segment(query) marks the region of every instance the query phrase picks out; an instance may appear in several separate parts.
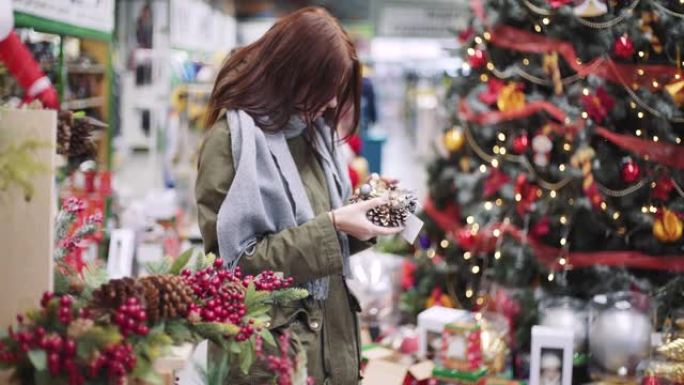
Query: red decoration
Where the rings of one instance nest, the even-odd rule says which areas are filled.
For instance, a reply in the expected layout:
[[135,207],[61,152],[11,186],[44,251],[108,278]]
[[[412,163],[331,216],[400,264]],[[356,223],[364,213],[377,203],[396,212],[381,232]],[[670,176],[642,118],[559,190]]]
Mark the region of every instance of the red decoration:
[[648,372],[642,379],[641,384],[644,385],[661,385],[661,383],[655,374]]
[[651,195],[652,199],[664,201],[668,200],[670,195],[674,188],[674,183],[671,177],[669,176],[664,176],[658,179],[655,186],[652,190]]
[[526,152],[528,148],[529,144],[529,141],[528,134],[525,132],[520,135],[515,137],[512,142],[512,149],[513,153],[517,154],[521,154]]
[[488,86],[487,90],[483,92],[479,95],[479,99],[484,103],[488,105],[492,105],[496,103],[498,99],[499,95],[501,91],[505,86],[505,82],[497,78],[493,77],[489,79],[487,84]]
[[614,54],[619,57],[625,59],[631,58],[635,50],[633,42],[628,36],[629,35],[624,34],[615,41],[613,48]]
[[[588,252],[575,251],[567,254],[567,258],[571,260],[574,268],[579,268],[598,265],[614,266],[665,271],[684,272],[684,255],[654,256],[635,251],[610,251]],[[496,245],[495,238],[492,234],[493,230],[497,229],[519,241],[526,239],[540,263],[551,269],[559,269],[558,256],[563,250],[543,244],[532,237],[528,237],[519,228],[511,224],[506,225],[499,223],[488,226],[478,233],[491,239],[495,242],[482,242],[484,246],[482,250],[488,252],[493,252]],[[458,206],[451,205],[443,209],[438,209],[429,197],[423,205],[424,212],[445,232],[456,234],[462,230],[461,224],[453,218],[459,218],[451,214],[458,213]]]
[[475,34],[474,28],[472,27],[468,27],[468,28],[458,33],[458,38],[461,43],[464,43],[469,41]]
[[[491,37],[488,43],[504,48],[521,52],[545,54],[549,52],[556,52],[565,59],[566,63],[581,77],[593,75],[617,84],[637,84],[642,88],[652,91],[660,91],[659,87],[654,86],[654,80],[661,84],[667,84],[679,71],[676,66],[666,65],[618,64],[611,60],[604,57],[599,57],[587,63],[579,61],[572,43],[554,39],[538,34],[508,26],[501,25],[490,31]],[[639,75],[639,69],[643,70],[643,75]]]
[[468,61],[470,65],[473,69],[477,69],[481,68],[486,64],[487,60],[485,53],[480,49],[475,49],[473,53],[473,54],[468,56]]
[[473,249],[477,242],[476,236],[468,229],[460,229],[457,233],[457,243],[462,249],[469,250]]
[[623,149],[639,156],[669,167],[680,169],[684,169],[684,148],[683,146],[665,142],[654,142],[651,140],[645,140],[629,135],[618,134],[612,131],[602,127],[597,127],[595,132],[602,137]]
[[639,179],[640,175],[640,168],[638,164],[634,160],[630,158],[623,163],[621,171],[621,177],[624,182],[630,184],[635,182]]
[[501,187],[509,183],[510,179],[507,174],[506,174],[498,168],[492,168],[487,178],[484,183],[483,190],[483,197],[488,198],[497,193]]
[[588,114],[591,119],[600,124],[608,115],[613,108],[615,103],[614,100],[603,87],[599,87],[595,94],[583,95],[582,98],[582,103]]
[[516,179],[515,184],[514,191],[516,195],[516,209],[519,215],[523,216],[526,212],[531,210],[533,205],[538,198],[537,193],[538,195],[539,188],[528,181],[526,174],[520,173]]
[[415,275],[416,265],[412,260],[404,259],[402,266],[402,275],[400,284],[401,284],[402,289],[407,290],[412,289],[415,285]]
[[549,5],[553,8],[559,8],[568,4],[572,2],[572,0],[548,0]]
[[531,229],[531,233],[534,237],[539,238],[544,237],[549,234],[551,221],[548,216],[544,216],[533,225]]

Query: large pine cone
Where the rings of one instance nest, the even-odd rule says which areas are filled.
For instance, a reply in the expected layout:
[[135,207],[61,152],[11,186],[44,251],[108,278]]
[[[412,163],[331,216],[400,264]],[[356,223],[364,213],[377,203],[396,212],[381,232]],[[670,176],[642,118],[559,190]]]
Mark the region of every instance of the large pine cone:
[[148,317],[153,323],[163,318],[171,318],[182,317],[186,315],[189,307],[193,300],[193,293],[191,288],[185,283],[181,277],[172,275],[164,275],[160,276],[150,276],[139,279],[139,283],[143,288]]
[[125,303],[128,298],[134,297],[140,300],[143,300],[143,290],[136,280],[128,277],[118,279],[113,279],[101,286],[93,292],[92,304],[94,308],[109,309],[115,309]]

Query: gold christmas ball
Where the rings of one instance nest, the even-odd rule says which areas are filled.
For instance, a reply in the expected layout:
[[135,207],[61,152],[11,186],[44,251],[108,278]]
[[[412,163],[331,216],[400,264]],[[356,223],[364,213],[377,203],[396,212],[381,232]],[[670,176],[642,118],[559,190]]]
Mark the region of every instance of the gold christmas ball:
[[682,236],[684,228],[684,225],[677,215],[673,212],[665,208],[662,217],[658,219],[654,222],[653,231],[655,238],[662,242],[674,242],[679,240]]
[[460,127],[455,126],[444,133],[443,138],[443,143],[446,149],[450,152],[456,152],[460,150],[463,146],[465,139],[463,131]]

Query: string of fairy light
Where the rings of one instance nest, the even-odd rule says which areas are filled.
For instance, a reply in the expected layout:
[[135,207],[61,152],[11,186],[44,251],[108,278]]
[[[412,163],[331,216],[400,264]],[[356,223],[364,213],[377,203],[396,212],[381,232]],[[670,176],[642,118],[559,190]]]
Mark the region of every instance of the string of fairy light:
[[[537,185],[547,190],[549,199],[559,198],[559,192],[578,177],[567,176],[557,182],[549,182],[540,177],[526,156],[510,154],[505,145],[508,138],[506,133],[502,131],[496,134],[497,143],[492,147],[493,156],[488,153],[475,141],[468,126],[464,124],[465,137],[471,149],[486,163],[479,166],[479,172],[486,173],[488,169],[487,164],[494,168],[498,168],[503,160],[517,162],[523,165],[533,177]],[[493,62],[487,61],[485,66],[489,73],[482,73],[479,78],[481,82],[488,82],[491,75],[501,79],[508,79],[518,76],[535,84],[549,86],[554,84],[551,80],[538,77],[523,70],[531,64],[529,57],[523,57],[521,67],[518,63],[503,70],[498,69]],[[649,105],[633,91],[639,88],[637,84],[628,85],[621,79],[621,84],[631,99],[630,108],[639,120],[644,119],[645,113],[676,123],[684,123],[684,118],[667,116]],[[571,266],[569,237],[572,221],[569,215],[561,214],[558,218],[559,224],[563,226],[558,244],[560,248],[557,264],[564,272]],[[647,186],[655,187],[654,175],[650,175],[622,190],[613,190],[595,181],[601,193],[611,197],[623,197],[636,192]],[[627,7],[625,12],[616,18],[600,23],[593,23],[580,18],[583,25],[593,28],[609,28],[625,20],[635,8],[641,0],[634,0]],[[503,238],[501,230],[497,228],[492,231],[492,236],[496,239],[493,257],[498,262],[503,256],[502,250]],[[473,275],[481,274],[482,270],[473,255],[473,251],[465,251],[462,256],[465,262],[469,262],[468,268]],[[619,224],[622,215],[619,210],[610,209],[604,199],[599,206],[611,219]],[[553,11],[542,15],[541,23],[535,23],[533,28],[538,33],[542,33],[545,27],[552,23]],[[485,31],[482,35],[473,37],[476,46],[485,46],[491,39],[491,32]],[[467,216],[466,221],[469,230],[473,235],[477,234],[481,227],[472,216]],[[583,75],[575,74],[559,80],[566,86],[585,79]],[[484,211],[490,211],[496,206],[503,206],[503,201],[500,197],[493,201],[485,201],[483,205]],[[684,18],[684,15],[671,10],[656,1],[651,1],[654,6],[672,16]],[[527,234],[529,230],[529,215],[526,215],[523,233],[521,252],[527,243]],[[650,203],[640,208],[643,214],[657,214],[658,208]],[[571,142],[566,140],[562,145],[564,151],[569,154],[574,150]],[[468,299],[475,295],[472,283],[468,283],[465,294]],[[635,130],[636,137],[648,138],[648,134],[643,127]],[[684,190],[673,178],[672,182],[677,193],[684,198]],[[561,162],[557,169],[563,174],[571,168],[568,164]],[[643,60],[647,60],[649,55],[644,50],[639,50],[636,55]],[[447,249],[451,243],[446,237],[438,245],[443,249]],[[684,64],[677,48],[676,64],[679,69]],[[654,89],[662,89],[663,85],[655,79],[652,84]],[[547,277],[550,282],[557,277],[552,268]],[[465,51],[469,56],[476,55],[475,48],[471,47]],[[663,140],[657,135],[653,135],[649,137],[654,143]],[[588,111],[582,111],[580,115],[582,119],[590,119]],[[580,92],[587,97],[592,92],[586,87]],[[569,206],[574,206],[576,200],[570,196],[567,201]],[[509,215],[504,215],[503,224],[507,226],[510,222]],[[623,226],[619,225],[618,234],[624,235],[626,230]],[[681,144],[682,138],[677,136],[672,139],[676,144]],[[428,257],[434,257],[436,251],[428,249]],[[645,76],[645,70],[639,69],[636,75]],[[513,198],[518,202],[523,198],[517,193]],[[540,199],[544,193],[540,188],[536,193]],[[673,80],[681,80],[681,74],[676,73]],[[592,65],[599,65],[600,61],[596,60]],[[577,58],[577,64],[582,64],[581,60]],[[612,60],[606,55],[604,60]],[[481,301],[483,297],[478,297],[477,302]],[[565,123],[569,125],[569,117]],[[525,0],[526,5],[532,4]],[[684,5],[684,0],[679,1]]]

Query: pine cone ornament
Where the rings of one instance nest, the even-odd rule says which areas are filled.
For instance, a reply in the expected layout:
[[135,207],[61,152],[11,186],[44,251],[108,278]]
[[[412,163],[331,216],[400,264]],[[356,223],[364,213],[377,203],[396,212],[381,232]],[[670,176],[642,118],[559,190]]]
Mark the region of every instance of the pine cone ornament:
[[67,110],[59,111],[58,117],[57,136],[57,153],[61,155],[68,155],[70,146],[71,136],[71,128],[73,124],[73,113]]
[[101,286],[93,292],[92,306],[95,308],[110,309],[115,309],[124,304],[128,298],[134,297],[140,300],[143,299],[143,289],[136,280],[128,277],[118,279],[113,279]]
[[353,203],[387,195],[389,201],[387,204],[374,208],[367,212],[367,218],[373,223],[379,226],[386,227],[399,227],[404,225],[409,215],[415,212],[417,208],[417,198],[409,191],[400,189],[396,184],[388,183],[381,178],[377,174],[373,174],[368,182],[357,189],[351,199],[352,204]]
[[190,305],[193,301],[192,297],[193,295],[192,289],[185,283],[181,277],[172,275],[163,275],[159,276],[150,276],[142,278],[139,281],[143,289],[149,320],[154,323],[160,319],[181,317],[185,316]]
[[90,156],[96,156],[96,147],[92,140],[92,134],[91,136],[92,127],[86,119],[86,118],[76,119],[71,129],[71,135],[69,147],[69,157]]
[[671,360],[680,362],[684,362],[684,338],[679,338],[658,348],[658,352],[666,357]]

